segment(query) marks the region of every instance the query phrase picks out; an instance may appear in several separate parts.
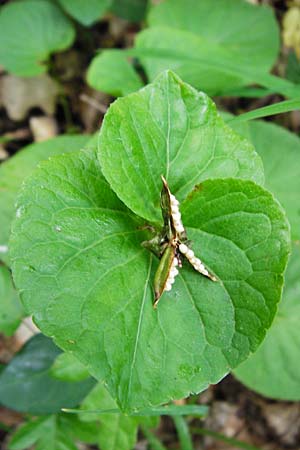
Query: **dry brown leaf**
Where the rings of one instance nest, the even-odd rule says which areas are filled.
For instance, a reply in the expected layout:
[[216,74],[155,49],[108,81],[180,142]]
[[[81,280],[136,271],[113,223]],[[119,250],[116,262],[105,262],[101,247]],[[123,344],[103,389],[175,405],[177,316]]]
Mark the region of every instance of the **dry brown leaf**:
[[23,120],[26,116],[29,110],[34,107],[40,107],[46,114],[51,115],[55,112],[56,98],[59,92],[59,88],[56,82],[47,75],[44,74],[37,77],[24,78],[11,75],[2,76],[2,105],[6,108],[8,116],[15,121]]

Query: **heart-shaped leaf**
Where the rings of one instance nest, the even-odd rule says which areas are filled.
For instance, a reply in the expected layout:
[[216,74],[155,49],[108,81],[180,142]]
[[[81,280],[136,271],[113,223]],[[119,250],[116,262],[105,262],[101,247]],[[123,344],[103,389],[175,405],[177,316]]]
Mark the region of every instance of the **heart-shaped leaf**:
[[143,84],[139,76],[127,59],[126,55],[120,50],[107,50],[97,55],[92,61],[89,67],[87,75],[87,81],[90,86],[97,90],[110,93],[111,95],[118,96],[125,95],[135,91],[142,87]]
[[19,216],[16,220],[11,241],[11,254],[15,278],[28,312],[32,313],[37,324],[45,334],[51,335],[64,350],[73,352],[97,378],[104,380],[111,393],[123,410],[131,411],[163,403],[202,390],[210,383],[215,383],[256,349],[272,321],[281,292],[283,274],[289,249],[289,230],[284,214],[272,195],[251,181],[232,179],[204,181],[182,206],[183,220],[196,252],[219,279],[213,283],[185,264],[171,292],[164,294],[156,311],[152,306],[153,295],[152,284],[158,261],[140,244],[147,237],[138,220],[122,205],[102,176],[94,152],[81,152],[60,156],[41,164],[40,168],[28,179],[18,200]]
[[99,157],[103,173],[115,192],[128,207],[139,215],[151,221],[158,221],[161,217],[159,205],[162,174],[169,182],[171,191],[182,201],[195,185],[206,178],[235,177],[251,179],[259,183],[263,182],[262,162],[248,141],[241,138],[229,128],[218,114],[215,105],[205,94],[197,91],[187,84],[183,83],[173,72],[165,71],[154,82],[138,92],[119,99],[113,103],[105,117],[99,139]]

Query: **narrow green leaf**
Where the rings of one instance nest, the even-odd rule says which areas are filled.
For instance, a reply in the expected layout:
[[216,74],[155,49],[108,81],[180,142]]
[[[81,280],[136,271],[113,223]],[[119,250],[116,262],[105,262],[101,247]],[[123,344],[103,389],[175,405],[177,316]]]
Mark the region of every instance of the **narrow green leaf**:
[[60,351],[49,338],[39,334],[30,339],[21,350],[10,362],[0,374],[0,394],[1,404],[17,411],[35,414],[46,414],[59,411],[63,406],[68,407],[76,406],[84,398],[94,385],[94,380],[89,379],[80,383],[69,383],[60,381],[55,379],[50,376],[49,370],[54,360]]
[[39,162],[57,154],[79,150],[85,145],[91,136],[79,135],[66,135],[47,140],[42,142],[29,145],[0,165],[0,215],[1,219],[0,236],[0,259],[9,265],[8,245],[11,223],[16,214],[15,209],[15,204],[17,193],[21,186],[23,181],[33,170],[37,166]]
[[59,379],[63,381],[67,381],[71,382],[82,381],[90,376],[88,371],[85,366],[76,359],[72,354],[68,353],[62,353],[58,355],[50,369],[50,374],[55,378]]
[[165,446],[163,446],[159,439],[145,426],[142,426],[142,430],[150,446],[151,450],[167,450]]
[[143,86],[143,84],[140,78],[129,61],[125,53],[119,50],[104,50],[92,60],[87,73],[87,81],[90,86],[97,90],[105,92],[117,97],[119,96],[126,95],[139,89]]
[[238,123],[247,121],[259,118],[270,116],[278,114],[292,111],[300,109],[300,99],[293,99],[291,100],[283,101],[275,104],[253,110],[240,115],[226,121],[231,125],[234,123]]
[[89,26],[99,20],[108,9],[111,4],[112,0],[71,0],[58,0],[63,9],[79,22],[85,26]]
[[220,433],[216,432],[203,428],[192,427],[191,430],[194,434],[197,434],[209,436],[214,438],[217,440],[225,443],[235,447],[236,448],[248,450],[262,450],[262,449],[242,441],[238,440],[234,438],[228,437]]
[[173,72],[165,71],[154,82],[138,92],[116,100],[111,106],[104,119],[99,138],[99,159],[103,173],[118,196],[132,210],[149,221],[161,221],[160,203],[161,174],[169,181],[171,191],[181,202],[196,184],[208,178],[231,177],[247,178],[263,183],[263,176],[261,162],[251,145],[232,131],[219,116],[213,103],[206,95],[197,91],[187,84],[183,83]]
[[[158,407],[151,407],[139,410],[140,411],[132,412],[131,411],[130,416],[136,416],[143,422],[146,416],[152,417],[168,415],[169,416],[182,416],[191,415],[203,418],[207,415],[208,410],[208,406],[196,405],[181,405],[169,404],[169,405]],[[110,409],[85,410],[84,413],[89,414],[118,414],[121,410],[114,408]],[[82,411],[78,409],[64,409],[65,412],[72,413],[79,413]]]
[[[207,42],[184,32],[167,28],[156,27],[142,32],[138,36],[136,42],[136,47],[125,51],[126,55],[140,58],[142,62],[146,59],[152,67],[157,67],[157,71],[152,75],[155,80],[155,75],[168,68],[179,73],[181,77],[197,88],[205,91],[211,95],[225,95],[230,93],[238,84],[238,80],[244,80],[243,84],[258,84],[262,87],[273,92],[281,93],[282,95],[293,98],[298,98],[300,94],[300,86],[287,80],[263,71],[259,68],[251,66],[244,66],[234,55],[229,53],[225,54],[222,49],[218,49],[218,52],[212,50]],[[199,81],[203,75],[203,84]],[[215,73],[215,77],[211,77],[211,73]],[[159,41],[162,45],[157,45]],[[219,86],[218,91],[215,86]],[[168,44],[170,48],[166,48]]]
[[173,417],[173,421],[174,421],[181,448],[181,450],[193,450],[193,445],[191,436],[186,422],[184,418],[180,416],[177,416]]
[[236,370],[234,374],[238,379],[248,387],[259,393],[268,397],[284,400],[289,400],[296,401],[300,400],[300,377],[299,370],[300,348],[299,330],[300,312],[300,282],[299,278],[300,268],[300,249],[299,244],[293,246],[292,256],[287,269],[283,298],[273,325],[267,334],[266,338],[255,354],[253,355]]
[[8,336],[11,336],[15,331],[19,325],[21,320],[24,315],[24,312],[22,307],[17,293],[13,285],[10,271],[4,266],[0,266],[0,333],[3,333]]
[[9,71],[20,76],[33,76],[45,72],[47,69],[46,63],[51,53],[61,51],[69,47],[72,43],[75,37],[75,31],[72,24],[56,5],[52,2],[44,0],[28,0],[24,1],[11,2],[0,8],[0,64]]

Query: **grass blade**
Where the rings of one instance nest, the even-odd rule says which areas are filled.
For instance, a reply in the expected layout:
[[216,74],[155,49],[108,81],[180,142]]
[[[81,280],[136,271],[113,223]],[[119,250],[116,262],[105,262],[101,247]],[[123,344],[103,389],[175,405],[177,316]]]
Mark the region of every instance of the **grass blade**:
[[193,445],[192,440],[187,424],[185,420],[182,416],[174,416],[173,419],[177,431],[178,439],[179,437],[180,446],[181,450],[193,450]]
[[148,442],[150,445],[151,450],[167,450],[160,441],[147,427],[143,426],[141,427],[144,435],[148,441]]
[[244,450],[261,450],[261,449],[257,447],[242,441],[238,440],[237,439],[225,436],[223,434],[216,432],[204,428],[200,428],[195,427],[191,428],[191,433],[209,436],[213,437],[217,440],[221,441],[225,443]]
[[300,98],[295,98],[295,99],[283,101],[278,103],[260,108],[247,112],[226,121],[229,123],[235,122],[233,123],[238,123],[269,116],[273,115],[292,111],[300,109]]

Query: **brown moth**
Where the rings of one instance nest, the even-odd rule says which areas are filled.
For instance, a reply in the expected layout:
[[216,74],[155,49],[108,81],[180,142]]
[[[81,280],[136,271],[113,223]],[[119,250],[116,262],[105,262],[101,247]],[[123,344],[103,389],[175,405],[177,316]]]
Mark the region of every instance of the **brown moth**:
[[171,192],[166,179],[162,176],[163,187],[161,193],[161,207],[164,224],[163,228],[160,234],[150,241],[143,243],[143,245],[151,250],[161,259],[154,280],[154,288],[155,294],[153,307],[156,307],[164,291],[170,291],[178,273],[178,268],[182,267],[181,254],[185,257],[197,272],[213,281],[217,281],[217,278],[211,273],[207,269],[203,263],[187,245],[188,242],[186,232],[181,219],[181,215],[179,207],[179,202]]

